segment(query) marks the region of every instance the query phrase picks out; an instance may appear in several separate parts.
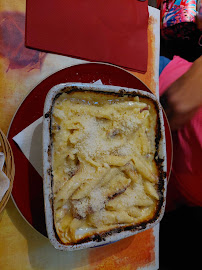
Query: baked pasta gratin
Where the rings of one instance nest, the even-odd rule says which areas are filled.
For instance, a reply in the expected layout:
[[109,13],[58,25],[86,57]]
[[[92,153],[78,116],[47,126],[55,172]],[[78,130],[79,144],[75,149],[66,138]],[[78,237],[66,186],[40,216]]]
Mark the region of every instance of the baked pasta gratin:
[[146,97],[136,96],[129,94],[105,93],[93,91],[78,91],[71,90],[57,95],[54,101],[51,114],[52,164],[52,177],[54,224],[57,235],[60,242],[67,245],[85,242],[91,240],[96,241],[107,235],[124,230],[131,230],[154,219],[157,215],[162,195],[160,189],[161,168],[157,153],[158,143],[160,135],[157,108],[153,100]]

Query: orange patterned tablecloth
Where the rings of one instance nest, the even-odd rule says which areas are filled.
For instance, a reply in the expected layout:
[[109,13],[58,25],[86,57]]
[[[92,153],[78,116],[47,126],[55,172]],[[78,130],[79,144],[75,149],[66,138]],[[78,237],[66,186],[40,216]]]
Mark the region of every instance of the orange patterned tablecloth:
[[[71,252],[61,252],[54,249],[46,238],[33,229],[22,217],[13,203],[12,199],[10,199],[5,209],[0,215],[0,270],[39,269],[109,269],[125,269],[129,270],[142,269],[158,269],[158,240],[159,226],[110,245],[98,248]],[[63,68],[84,62],[84,61],[63,56],[55,55],[24,48],[25,7],[26,1],[22,0],[15,1],[10,0],[0,2],[0,127],[6,134],[13,116],[18,107],[26,95],[42,80],[53,73]],[[133,74],[143,81],[152,91],[158,95],[158,72],[159,50],[159,11],[149,7],[150,19],[149,17],[148,38],[149,47],[148,56],[148,71],[144,74],[133,73]]]

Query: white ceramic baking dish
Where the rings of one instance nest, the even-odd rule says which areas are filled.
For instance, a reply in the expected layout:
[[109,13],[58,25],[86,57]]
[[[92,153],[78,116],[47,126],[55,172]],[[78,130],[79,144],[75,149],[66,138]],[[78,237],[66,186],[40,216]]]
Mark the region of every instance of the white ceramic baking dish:
[[[46,98],[44,106],[43,123],[43,172],[44,176],[43,180],[44,196],[45,209],[46,225],[48,237],[53,246],[57,249],[62,250],[70,251],[93,247],[97,247],[102,245],[111,243],[136,234],[150,228],[154,227],[162,218],[164,213],[166,196],[166,173],[167,169],[166,150],[165,132],[164,125],[163,115],[160,103],[153,94],[140,90],[115,86],[100,85],[77,83],[62,83],[51,88]],[[158,133],[159,140],[157,154],[162,167],[161,179],[159,185],[159,191],[161,195],[159,204],[160,206],[154,219],[151,220],[138,226],[132,227],[125,230],[118,230],[112,233],[96,239],[96,238],[83,243],[71,245],[65,245],[60,242],[56,233],[54,226],[53,201],[52,182],[52,149],[51,126],[51,118],[54,101],[61,93],[73,90],[71,88],[83,91],[96,91],[125,94],[134,95],[150,98],[155,102],[159,117],[159,135]]]

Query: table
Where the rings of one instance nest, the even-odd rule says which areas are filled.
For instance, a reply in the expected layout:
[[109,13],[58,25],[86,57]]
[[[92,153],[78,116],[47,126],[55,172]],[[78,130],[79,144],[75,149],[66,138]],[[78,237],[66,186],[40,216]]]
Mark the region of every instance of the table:
[[[5,209],[0,215],[0,270],[41,269],[115,269],[158,269],[158,240],[159,226],[110,245],[98,248],[71,252],[63,252],[55,250],[49,242],[49,240],[33,229],[24,219],[20,214],[11,197]],[[24,48],[25,0],[16,1],[8,0],[0,3],[0,34],[2,34],[0,42],[0,127],[4,133],[7,133],[11,120],[16,110],[24,98],[34,87],[39,82],[53,73],[65,67],[85,62],[77,59],[31,50]],[[153,8],[149,7],[150,14],[148,32],[149,53],[148,58],[148,71],[144,74],[131,72],[141,80],[158,96],[158,85],[159,37],[159,11]],[[6,17],[8,24],[1,24]]]

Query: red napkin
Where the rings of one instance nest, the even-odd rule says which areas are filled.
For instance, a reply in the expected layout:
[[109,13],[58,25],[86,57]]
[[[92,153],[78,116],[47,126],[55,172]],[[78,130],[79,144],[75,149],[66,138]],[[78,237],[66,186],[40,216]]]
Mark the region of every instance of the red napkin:
[[50,52],[88,60],[106,62],[114,64],[137,71],[144,73],[147,69],[148,45],[147,39],[148,13],[148,0],[144,2],[136,0],[61,0],[27,0],[26,13],[26,46]]

